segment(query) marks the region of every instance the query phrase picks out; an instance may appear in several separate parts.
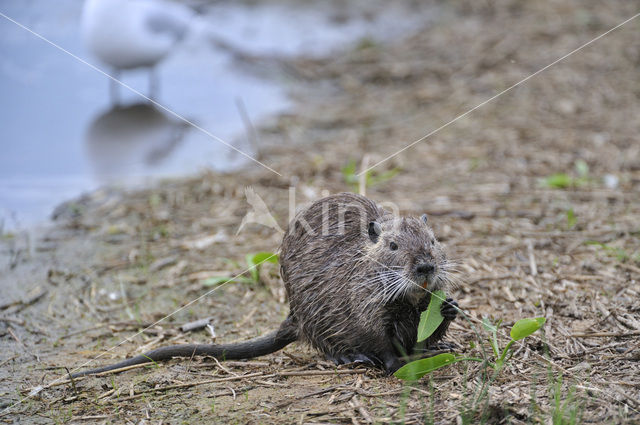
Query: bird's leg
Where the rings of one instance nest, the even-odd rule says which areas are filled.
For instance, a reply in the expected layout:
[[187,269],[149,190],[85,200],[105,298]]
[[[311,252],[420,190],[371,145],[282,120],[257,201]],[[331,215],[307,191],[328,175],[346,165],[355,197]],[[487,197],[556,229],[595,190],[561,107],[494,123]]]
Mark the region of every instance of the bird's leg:
[[150,99],[155,101],[157,99],[159,87],[158,80],[158,76],[155,67],[151,67],[149,71],[149,90],[148,94]]
[[120,72],[117,68],[112,71],[110,82],[110,98],[112,106],[117,106],[120,104],[119,89]]

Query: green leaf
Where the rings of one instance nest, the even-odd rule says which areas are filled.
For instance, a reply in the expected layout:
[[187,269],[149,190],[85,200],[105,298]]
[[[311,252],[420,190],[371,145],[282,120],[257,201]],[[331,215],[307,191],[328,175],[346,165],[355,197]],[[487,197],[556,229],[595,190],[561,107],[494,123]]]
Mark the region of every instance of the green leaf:
[[432,292],[430,301],[427,310],[421,313],[418,329],[418,337],[417,341],[419,342],[424,340],[431,336],[444,320],[440,312],[442,303],[446,299],[446,295],[442,290]]
[[251,264],[247,263],[251,266],[251,265],[260,264],[264,262],[269,262],[275,264],[277,264],[279,260],[278,255],[274,253],[270,252],[260,252],[252,255]]
[[432,357],[418,360],[408,363],[397,370],[394,374],[395,377],[404,380],[416,380],[433,371],[458,361],[454,355],[450,353],[444,353]]
[[259,266],[264,262],[269,262],[277,264],[278,260],[278,255],[271,252],[259,252],[252,254],[247,254],[245,258],[247,265],[250,269],[249,271],[254,282],[259,282]]
[[543,185],[552,188],[557,188],[562,189],[570,187],[573,183],[573,179],[565,173],[557,173],[559,174],[554,174],[543,179],[541,181]]
[[528,318],[519,320],[515,323],[510,332],[511,338],[515,341],[520,340],[530,335],[542,327],[546,320],[544,317],[540,317],[536,318]]

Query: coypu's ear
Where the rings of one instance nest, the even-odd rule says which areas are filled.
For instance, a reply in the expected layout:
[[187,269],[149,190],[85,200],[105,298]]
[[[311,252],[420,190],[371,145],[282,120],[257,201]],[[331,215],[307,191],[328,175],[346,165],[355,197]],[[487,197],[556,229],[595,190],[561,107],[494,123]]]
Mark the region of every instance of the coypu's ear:
[[428,219],[427,214],[424,214],[420,217],[422,221],[426,224],[428,223]]
[[373,221],[369,223],[368,229],[368,233],[370,238],[374,243],[377,242],[379,237],[382,232],[382,230],[380,224],[374,221]]

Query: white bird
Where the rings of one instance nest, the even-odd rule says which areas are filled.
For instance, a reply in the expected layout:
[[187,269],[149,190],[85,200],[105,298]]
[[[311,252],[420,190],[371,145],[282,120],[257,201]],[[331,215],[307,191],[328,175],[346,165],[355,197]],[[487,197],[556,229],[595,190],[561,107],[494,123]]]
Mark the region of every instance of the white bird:
[[[156,84],[153,67],[162,60],[185,35],[188,31],[190,22],[196,14],[190,9],[183,5],[164,0],[86,0],[83,10],[81,25],[82,37],[89,50],[103,62],[112,68],[117,80],[120,71],[138,68],[150,68],[150,97],[155,96]],[[117,98],[117,89],[116,82],[111,80],[112,97]]]

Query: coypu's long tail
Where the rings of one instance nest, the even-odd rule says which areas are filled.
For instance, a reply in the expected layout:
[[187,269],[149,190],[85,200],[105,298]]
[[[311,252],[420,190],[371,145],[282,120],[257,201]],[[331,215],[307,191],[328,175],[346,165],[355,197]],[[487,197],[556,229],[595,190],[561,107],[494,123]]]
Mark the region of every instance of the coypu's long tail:
[[290,317],[281,324],[279,329],[266,335],[238,343],[230,344],[189,344],[168,346],[159,348],[109,366],[73,373],[71,377],[76,377],[104,372],[139,364],[168,360],[175,357],[189,358],[195,356],[210,356],[222,360],[248,359],[268,354],[279,350],[298,339],[296,326],[292,322]]

